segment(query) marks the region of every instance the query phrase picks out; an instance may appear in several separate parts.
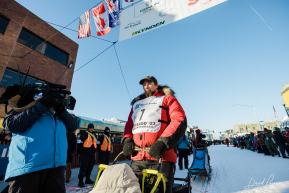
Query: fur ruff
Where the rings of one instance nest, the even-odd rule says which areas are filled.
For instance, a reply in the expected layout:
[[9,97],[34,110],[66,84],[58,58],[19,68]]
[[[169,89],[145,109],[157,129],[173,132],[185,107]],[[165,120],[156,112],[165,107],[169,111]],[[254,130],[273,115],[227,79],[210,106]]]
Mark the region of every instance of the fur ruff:
[[[159,85],[158,90],[161,93],[167,96],[175,96],[175,92],[169,87],[165,85],[163,86]],[[142,94],[132,100],[131,105],[134,105],[134,103],[145,98],[146,98],[145,95],[145,93]]]

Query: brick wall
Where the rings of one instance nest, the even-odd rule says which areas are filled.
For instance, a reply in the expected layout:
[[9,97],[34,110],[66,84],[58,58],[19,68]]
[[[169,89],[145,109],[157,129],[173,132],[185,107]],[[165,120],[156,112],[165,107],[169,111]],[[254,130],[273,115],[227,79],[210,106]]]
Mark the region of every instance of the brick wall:
[[[8,25],[4,34],[0,34],[0,81],[6,68],[12,69],[17,71],[17,63],[19,64],[21,72],[26,73],[30,65],[30,69],[29,76],[45,81],[44,80],[55,83],[59,76],[64,72],[67,67],[60,63],[36,51],[34,51],[25,57],[21,58],[27,53],[33,50],[17,42],[17,40],[23,27],[27,29],[43,39],[47,40],[47,42],[55,46],[69,55],[67,63],[73,62],[74,64],[63,76],[70,74],[74,71],[78,48],[78,44],[73,41],[51,26],[39,18],[14,0],[0,0],[0,14],[10,20]],[[68,90],[71,90],[72,75],[64,80],[59,81],[58,83],[66,85]],[[0,116],[2,116],[3,107],[0,105]],[[5,89],[0,87],[0,96]],[[16,12],[10,11],[3,8],[2,7],[9,9],[15,10]],[[16,13],[19,12],[23,14]]]

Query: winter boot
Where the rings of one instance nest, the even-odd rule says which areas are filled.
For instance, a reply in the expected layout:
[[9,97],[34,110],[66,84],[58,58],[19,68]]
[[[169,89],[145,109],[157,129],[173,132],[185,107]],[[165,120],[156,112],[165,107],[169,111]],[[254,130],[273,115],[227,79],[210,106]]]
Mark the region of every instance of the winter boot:
[[83,178],[79,178],[79,181],[78,186],[81,187],[85,187],[85,184],[83,182]]
[[86,184],[94,184],[94,180],[93,182],[90,178],[86,178],[85,183]]

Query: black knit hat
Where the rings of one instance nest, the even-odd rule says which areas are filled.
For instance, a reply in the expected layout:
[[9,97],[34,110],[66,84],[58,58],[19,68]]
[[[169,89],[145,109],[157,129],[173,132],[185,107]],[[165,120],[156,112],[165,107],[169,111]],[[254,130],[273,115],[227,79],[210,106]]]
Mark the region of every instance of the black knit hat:
[[103,131],[105,131],[109,130],[110,132],[110,130],[109,127],[105,127],[105,130]]
[[141,80],[140,80],[139,84],[142,85],[143,85],[144,81],[146,80],[150,82],[154,82],[156,86],[158,84],[157,79],[155,77],[151,76],[146,76],[146,77]]
[[94,126],[91,122],[88,126],[88,130],[89,128],[93,128],[94,130]]

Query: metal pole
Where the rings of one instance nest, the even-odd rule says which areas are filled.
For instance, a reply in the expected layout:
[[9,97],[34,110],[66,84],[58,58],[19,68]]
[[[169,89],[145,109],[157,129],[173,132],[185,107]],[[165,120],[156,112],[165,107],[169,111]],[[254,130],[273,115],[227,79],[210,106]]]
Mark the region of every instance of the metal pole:
[[253,107],[256,117],[258,121],[260,131],[261,131],[261,127],[260,122],[257,115],[255,108],[256,107]]
[[285,104],[283,104],[284,107],[288,117],[289,117],[289,114]]

